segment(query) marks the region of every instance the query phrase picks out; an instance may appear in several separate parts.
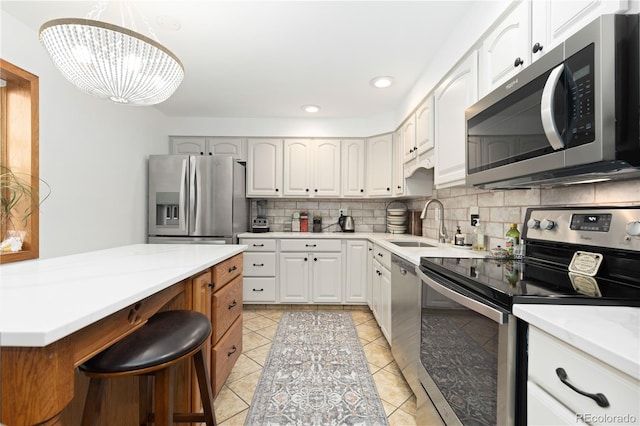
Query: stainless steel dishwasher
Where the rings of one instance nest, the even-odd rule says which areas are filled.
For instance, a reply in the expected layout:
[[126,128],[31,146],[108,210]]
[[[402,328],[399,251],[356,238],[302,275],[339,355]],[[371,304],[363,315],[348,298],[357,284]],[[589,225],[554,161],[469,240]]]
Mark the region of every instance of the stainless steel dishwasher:
[[409,385],[415,394],[420,387],[417,375],[417,366],[419,358],[421,305],[420,294],[420,281],[416,272],[416,266],[393,253],[391,263],[391,318],[392,340],[391,348],[392,354]]

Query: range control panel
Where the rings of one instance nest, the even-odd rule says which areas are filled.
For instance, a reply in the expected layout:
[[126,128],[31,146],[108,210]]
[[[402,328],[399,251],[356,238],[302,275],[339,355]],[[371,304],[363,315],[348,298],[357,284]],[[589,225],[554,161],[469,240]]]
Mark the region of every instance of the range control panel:
[[640,251],[640,206],[624,207],[598,207],[576,207],[558,208],[534,207],[527,209],[523,236],[524,240],[538,240],[574,244],[588,245],[627,250]]

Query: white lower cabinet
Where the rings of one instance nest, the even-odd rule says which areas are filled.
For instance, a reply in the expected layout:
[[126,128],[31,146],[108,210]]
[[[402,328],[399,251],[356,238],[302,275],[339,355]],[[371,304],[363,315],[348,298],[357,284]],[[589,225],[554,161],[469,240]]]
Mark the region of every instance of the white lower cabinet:
[[282,239],[280,243],[280,268],[279,272],[280,284],[280,303],[343,303],[342,290],[343,286],[342,273],[342,253],[340,240],[300,239]]
[[276,287],[276,269],[277,263],[276,240],[272,239],[243,239],[239,242],[248,246],[243,256],[243,302],[248,304],[253,303],[275,303],[277,300]]
[[388,342],[391,343],[392,339],[391,318],[391,291],[390,252],[374,244],[373,247],[371,289],[372,294],[370,308]]
[[[594,425],[634,423],[640,419],[640,381],[599,360],[575,347],[552,336],[534,326],[530,326],[528,345],[528,375],[527,418],[529,425],[554,425],[587,423]],[[598,404],[596,400],[584,393],[592,395],[601,394],[606,398],[606,403]]]
[[345,302],[351,304],[362,304],[367,303],[367,289],[368,283],[367,278],[368,242],[365,240],[347,240],[343,246],[345,249]]

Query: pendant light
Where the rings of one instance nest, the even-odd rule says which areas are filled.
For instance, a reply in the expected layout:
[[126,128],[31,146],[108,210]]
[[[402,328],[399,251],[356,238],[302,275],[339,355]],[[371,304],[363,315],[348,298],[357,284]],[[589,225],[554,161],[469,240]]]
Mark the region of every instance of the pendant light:
[[[40,41],[50,55],[55,65],[69,81],[85,92],[118,103],[136,105],[152,105],[162,102],[170,97],[180,84],[184,76],[184,68],[179,59],[168,49],[155,40],[130,29],[94,19],[65,18],[52,20],[43,24],[40,29]],[[105,6],[98,7],[98,16]],[[128,15],[132,16],[130,9]]]

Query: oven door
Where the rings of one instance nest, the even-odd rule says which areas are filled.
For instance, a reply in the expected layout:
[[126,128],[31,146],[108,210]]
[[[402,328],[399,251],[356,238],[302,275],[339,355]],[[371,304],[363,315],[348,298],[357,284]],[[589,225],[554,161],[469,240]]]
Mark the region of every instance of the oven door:
[[418,376],[420,384],[426,395],[416,395],[418,404],[417,419],[426,418],[428,407],[425,396],[429,398],[446,425],[515,425],[516,363],[516,320],[509,312],[493,306],[467,291],[451,280],[421,266],[418,274],[422,281],[421,309],[420,357]]

